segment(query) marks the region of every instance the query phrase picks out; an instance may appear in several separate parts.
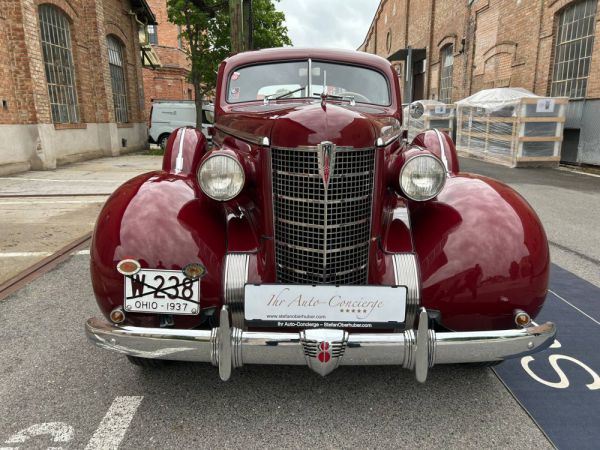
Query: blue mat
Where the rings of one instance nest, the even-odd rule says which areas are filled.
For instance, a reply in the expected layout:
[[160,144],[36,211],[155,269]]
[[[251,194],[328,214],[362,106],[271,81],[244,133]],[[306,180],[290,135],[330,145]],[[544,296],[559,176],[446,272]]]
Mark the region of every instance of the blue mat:
[[545,351],[533,356],[506,361],[495,369],[499,377],[558,449],[600,449],[600,289],[557,266],[553,266],[551,272],[550,290],[544,307],[536,322],[554,321],[558,328],[557,343]]

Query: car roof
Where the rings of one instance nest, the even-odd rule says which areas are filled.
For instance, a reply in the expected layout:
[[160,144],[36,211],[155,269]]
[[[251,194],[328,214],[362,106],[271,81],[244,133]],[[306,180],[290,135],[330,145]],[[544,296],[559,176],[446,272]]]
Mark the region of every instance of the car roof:
[[353,64],[364,65],[377,68],[384,72],[390,70],[391,66],[390,62],[382,57],[368,53],[358,51],[337,49],[283,47],[281,48],[273,48],[239,53],[224,60],[228,68],[260,62],[300,59],[310,59],[330,61],[331,60]]

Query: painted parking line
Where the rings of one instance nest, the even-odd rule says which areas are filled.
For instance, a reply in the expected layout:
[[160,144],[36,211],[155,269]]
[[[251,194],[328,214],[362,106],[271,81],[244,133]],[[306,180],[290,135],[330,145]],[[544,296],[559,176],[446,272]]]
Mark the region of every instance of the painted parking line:
[[[85,448],[91,450],[117,450],[123,439],[138,408],[143,400],[143,396],[120,396],[115,398],[106,414]],[[69,446],[76,433],[73,426],[63,422],[46,422],[31,425],[15,433],[3,442],[8,446],[0,447],[0,450],[17,450],[21,448],[31,448],[29,440],[38,438],[37,442],[42,442],[38,439],[42,439],[52,446],[46,448],[57,450],[63,448],[60,444]]]
[[41,200],[34,199],[25,201],[0,201],[0,206],[24,205],[39,204],[93,204],[97,204],[106,202],[106,198],[102,199],[78,200],[49,200],[45,199]]
[[600,440],[600,356],[598,349],[600,342],[600,288],[554,265],[551,272],[550,291],[541,314],[537,318],[537,322],[554,321],[559,329],[557,339],[549,349],[538,354],[507,361],[496,368],[495,372],[553,443],[559,448],[596,449]]
[[[0,252],[0,258],[12,258],[33,257],[44,257],[49,256],[53,254],[52,252],[39,252],[32,251],[28,252]],[[84,249],[86,250],[80,250],[71,254],[75,255],[90,255],[90,249]]]
[[117,397],[104,417],[98,428],[86,446],[86,450],[117,450],[144,396],[124,396],[122,397]]
[[53,182],[64,182],[87,183],[91,182],[110,183],[119,183],[119,180],[91,179],[57,179],[35,178],[8,177],[0,177],[0,180],[19,181],[30,181]]

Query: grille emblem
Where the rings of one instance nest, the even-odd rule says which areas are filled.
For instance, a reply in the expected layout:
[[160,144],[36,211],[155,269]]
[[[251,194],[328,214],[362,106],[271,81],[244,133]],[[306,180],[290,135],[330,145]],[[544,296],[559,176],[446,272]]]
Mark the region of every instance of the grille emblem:
[[329,141],[325,141],[318,144],[318,163],[319,173],[323,181],[325,188],[327,188],[331,177],[333,173],[335,158],[335,153],[336,145]]
[[325,376],[337,368],[343,356],[348,340],[348,333],[343,330],[335,329],[309,329],[301,331],[300,335],[306,361],[309,367],[318,374]]

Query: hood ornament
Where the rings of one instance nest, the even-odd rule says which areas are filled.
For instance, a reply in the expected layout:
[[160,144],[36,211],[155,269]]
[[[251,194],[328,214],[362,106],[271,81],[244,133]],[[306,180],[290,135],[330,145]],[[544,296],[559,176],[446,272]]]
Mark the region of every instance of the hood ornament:
[[330,180],[333,175],[334,165],[335,161],[336,149],[336,145],[328,141],[324,141],[317,145],[318,161],[318,165],[319,173],[323,181],[325,188],[327,188]]

